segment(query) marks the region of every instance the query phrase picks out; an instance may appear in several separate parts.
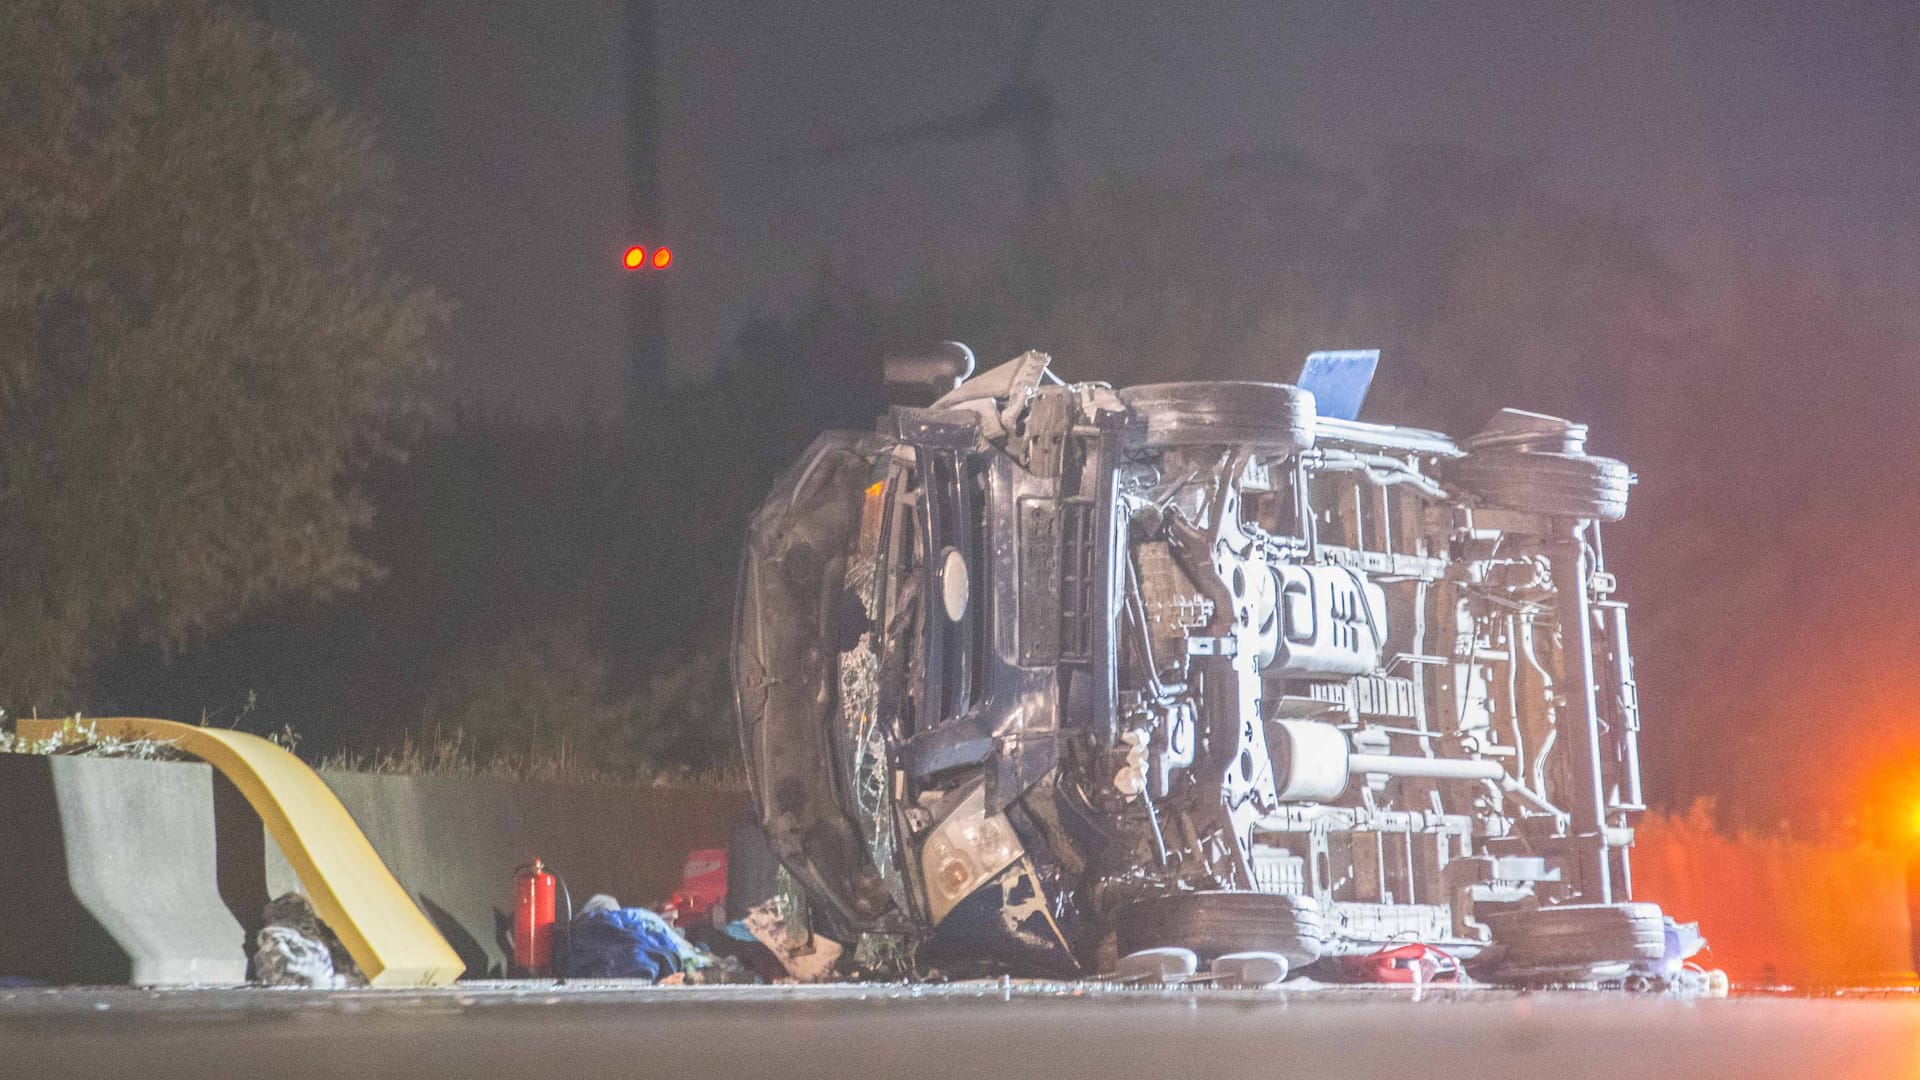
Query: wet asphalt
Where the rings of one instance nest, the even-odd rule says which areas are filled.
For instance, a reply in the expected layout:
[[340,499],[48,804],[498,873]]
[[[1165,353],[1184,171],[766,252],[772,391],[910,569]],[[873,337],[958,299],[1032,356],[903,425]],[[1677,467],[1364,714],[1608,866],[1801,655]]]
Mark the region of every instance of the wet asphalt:
[[1124,989],[1092,985],[970,983],[939,986],[721,987],[500,984],[417,991],[135,990],[0,990],[0,1078],[281,1078],[523,1080],[551,1077],[744,1077],[762,1080],[905,1078],[1125,1077],[1470,1078],[1920,1078],[1920,994],[1911,989],[1808,995],[1775,992],[1698,1000],[1592,991],[1522,993],[1494,990],[1303,988],[1263,991],[1196,988]]

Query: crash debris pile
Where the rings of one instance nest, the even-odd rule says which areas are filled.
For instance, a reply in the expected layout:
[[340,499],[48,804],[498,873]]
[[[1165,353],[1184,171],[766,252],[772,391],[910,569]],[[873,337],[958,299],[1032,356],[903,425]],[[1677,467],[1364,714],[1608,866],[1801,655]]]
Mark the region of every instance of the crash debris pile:
[[307,897],[292,891],[269,902],[263,912],[264,926],[255,934],[255,950],[251,963],[251,982],[261,986],[281,988],[338,989],[367,986],[365,978],[330,927],[320,919]]

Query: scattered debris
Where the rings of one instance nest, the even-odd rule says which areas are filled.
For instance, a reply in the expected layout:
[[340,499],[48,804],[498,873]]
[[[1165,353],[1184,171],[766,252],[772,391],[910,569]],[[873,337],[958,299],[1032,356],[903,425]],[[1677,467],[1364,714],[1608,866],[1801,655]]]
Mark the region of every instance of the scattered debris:
[[265,924],[256,935],[257,950],[252,961],[251,980],[263,986],[332,989],[367,986],[367,981],[330,928],[318,916],[308,899],[297,892],[285,894],[269,902],[263,912]]
[[1114,972],[1114,980],[1125,983],[1160,983],[1177,982],[1194,975],[1198,966],[1198,958],[1192,950],[1176,947],[1157,947],[1137,951],[1120,958]]
[[789,928],[789,916],[792,906],[785,896],[776,896],[751,910],[741,921],[745,929],[774,955],[789,976],[800,982],[822,982],[832,974],[843,952],[843,947],[830,939],[815,934],[802,934],[797,941]]
[[1387,985],[1408,984],[1418,987],[1437,982],[1462,983],[1469,981],[1459,960],[1448,951],[1424,942],[1413,941],[1387,946],[1363,956],[1333,958],[1332,970],[1325,973],[1339,976],[1335,980]]
[[705,923],[714,923],[715,908],[722,906],[728,890],[728,851],[724,848],[706,848],[690,851],[684,864],[681,886],[667,901],[663,912],[677,928],[689,928]]
[[715,963],[713,957],[687,940],[659,913],[643,908],[621,907],[615,898],[602,894],[590,898],[571,922],[560,950],[559,973],[564,978],[643,978],[657,983],[668,977],[707,968]]
[[1222,955],[1212,961],[1210,972],[1217,985],[1250,989],[1262,989],[1277,985],[1286,979],[1290,972],[1290,963],[1284,955],[1272,952],[1250,951]]
[[189,756],[179,752],[170,740],[147,738],[125,738],[101,732],[96,722],[76,714],[66,720],[48,737],[37,739],[26,738],[12,732],[0,730],[0,752],[64,756],[112,757],[145,760],[186,760]]

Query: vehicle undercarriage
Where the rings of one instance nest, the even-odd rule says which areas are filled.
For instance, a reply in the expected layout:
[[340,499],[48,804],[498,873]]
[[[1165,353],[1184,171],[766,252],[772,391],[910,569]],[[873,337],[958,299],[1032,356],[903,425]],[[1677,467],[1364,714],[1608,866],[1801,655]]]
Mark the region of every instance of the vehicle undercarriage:
[[1125,958],[1187,949],[1200,964],[1257,954],[1320,970],[1417,942],[1509,982],[1670,977],[1686,950],[1656,905],[1632,902],[1629,846],[1639,810],[1638,714],[1624,607],[1604,562],[1600,525],[1623,517],[1631,476],[1621,462],[1584,453],[1585,426],[1508,409],[1468,440],[1352,419],[1357,400],[1321,412],[1310,390],[1275,383],[1063,384],[1031,353],[947,389],[930,408],[893,408],[873,433],[824,435],[778,486],[752,525],[741,590],[736,668],[746,759],[769,845],[805,889],[821,931],[841,941],[895,939],[920,967],[1084,975],[1126,970]]

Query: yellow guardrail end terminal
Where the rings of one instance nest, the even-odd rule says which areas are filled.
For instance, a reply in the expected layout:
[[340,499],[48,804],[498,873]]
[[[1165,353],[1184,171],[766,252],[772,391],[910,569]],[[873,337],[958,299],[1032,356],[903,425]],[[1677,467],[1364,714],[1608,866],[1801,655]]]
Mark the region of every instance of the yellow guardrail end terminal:
[[[234,784],[256,811],[299,878],[318,915],[331,927],[373,987],[445,985],[465,970],[461,960],[394,877],[346,809],[318,774],[290,752],[256,735],[154,719],[119,717],[83,720],[104,735],[162,740],[208,763]],[[56,736],[66,719],[20,719],[17,728],[23,738],[39,740]]]

